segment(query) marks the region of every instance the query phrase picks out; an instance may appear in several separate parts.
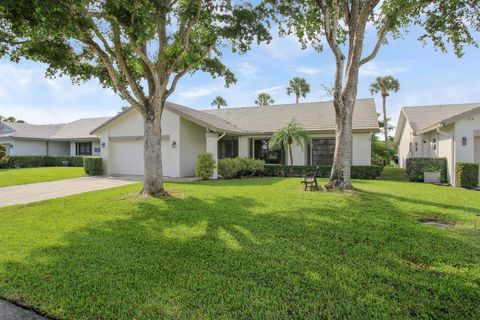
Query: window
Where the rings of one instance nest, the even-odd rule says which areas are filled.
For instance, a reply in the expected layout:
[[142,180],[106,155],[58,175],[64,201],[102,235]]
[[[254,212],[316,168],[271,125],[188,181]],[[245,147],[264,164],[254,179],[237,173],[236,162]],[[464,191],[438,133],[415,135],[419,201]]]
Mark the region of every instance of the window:
[[238,137],[230,136],[226,136],[219,141],[218,148],[218,157],[219,159],[228,158],[234,158],[238,156]]
[[77,143],[77,155],[83,156],[87,156],[92,155],[92,146],[91,142],[86,142],[88,143]]
[[415,142],[415,152],[418,152],[418,142]]
[[312,165],[332,165],[334,156],[335,148],[335,138],[323,138],[321,139],[313,139],[311,148],[312,152]]
[[275,150],[270,150],[268,145],[269,139],[253,139],[252,145],[253,147],[253,158],[263,160],[267,163],[272,164],[284,164],[284,152],[283,148],[273,149]]
[[437,139],[433,139],[433,150],[436,150],[437,148]]
[[95,149],[94,147],[94,152],[96,153],[100,153],[100,148],[96,147]]
[[467,137],[462,137],[462,146],[467,146]]

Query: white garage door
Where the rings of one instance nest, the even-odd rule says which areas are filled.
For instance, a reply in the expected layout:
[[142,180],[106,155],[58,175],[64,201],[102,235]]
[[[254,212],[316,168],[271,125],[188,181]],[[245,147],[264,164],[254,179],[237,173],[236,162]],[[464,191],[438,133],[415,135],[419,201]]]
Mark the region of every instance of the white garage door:
[[[110,141],[110,156],[111,174],[122,175],[144,175],[144,168],[143,151],[144,145],[143,140],[117,140],[113,141]],[[170,138],[167,136],[162,138],[162,150],[163,168],[164,176],[173,177],[175,176],[173,159],[169,155],[172,151],[169,142]]]
[[123,141],[110,141],[110,155],[111,174],[126,175],[144,175],[143,154],[143,141]]

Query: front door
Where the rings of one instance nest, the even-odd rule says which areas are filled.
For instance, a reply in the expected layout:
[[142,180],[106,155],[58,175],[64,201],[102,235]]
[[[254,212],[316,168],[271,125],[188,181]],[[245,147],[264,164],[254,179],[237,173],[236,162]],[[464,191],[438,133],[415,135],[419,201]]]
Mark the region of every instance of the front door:
[[474,140],[474,161],[480,163],[480,137],[475,137]]

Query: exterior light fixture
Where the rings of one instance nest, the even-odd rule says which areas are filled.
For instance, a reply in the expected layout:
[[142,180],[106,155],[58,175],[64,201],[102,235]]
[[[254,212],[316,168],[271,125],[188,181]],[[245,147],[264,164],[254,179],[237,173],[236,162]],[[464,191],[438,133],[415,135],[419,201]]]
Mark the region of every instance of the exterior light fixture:
[[176,145],[176,141],[173,141],[171,145],[173,147],[171,148],[176,148],[177,144]]
[[101,145],[102,148],[105,148],[106,147],[106,143],[104,142],[102,142]]

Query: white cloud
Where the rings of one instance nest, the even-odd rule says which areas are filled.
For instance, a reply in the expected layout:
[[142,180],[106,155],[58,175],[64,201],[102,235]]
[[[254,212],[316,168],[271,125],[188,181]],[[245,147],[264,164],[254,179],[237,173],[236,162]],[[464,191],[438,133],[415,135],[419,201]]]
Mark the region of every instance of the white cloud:
[[239,65],[238,70],[238,72],[243,76],[247,78],[255,78],[257,75],[257,67],[248,62],[243,62]]
[[200,87],[198,88],[192,89],[185,91],[179,91],[178,94],[179,96],[189,98],[194,98],[211,95],[213,91],[209,88],[205,87]]
[[272,94],[277,92],[283,89],[285,89],[285,86],[283,85],[278,85],[274,86],[257,90],[255,90],[255,93],[258,94],[262,92],[264,92]]
[[311,68],[303,66],[301,66],[296,69],[297,71],[305,74],[312,75],[318,74],[323,71],[321,70],[323,69],[315,68]]
[[409,69],[405,66],[391,66],[386,63],[380,63],[375,61],[371,61],[365,65],[360,68],[360,76],[365,77],[374,77],[390,75],[397,75],[403,73]]

